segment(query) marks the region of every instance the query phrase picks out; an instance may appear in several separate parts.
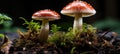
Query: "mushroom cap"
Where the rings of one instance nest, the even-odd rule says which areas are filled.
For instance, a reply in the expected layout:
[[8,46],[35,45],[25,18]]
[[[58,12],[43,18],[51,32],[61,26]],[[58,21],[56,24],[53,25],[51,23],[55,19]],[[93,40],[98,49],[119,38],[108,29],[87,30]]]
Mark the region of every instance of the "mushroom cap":
[[86,17],[94,15],[96,12],[94,8],[89,4],[87,2],[81,1],[72,1],[74,2],[70,3],[61,10],[61,13],[64,15],[66,15],[74,17],[76,13],[77,14],[82,14],[82,17]]
[[57,12],[47,9],[44,10],[40,10],[34,13],[33,12],[32,19],[37,20],[45,20],[46,19],[50,21],[60,19],[60,16]]

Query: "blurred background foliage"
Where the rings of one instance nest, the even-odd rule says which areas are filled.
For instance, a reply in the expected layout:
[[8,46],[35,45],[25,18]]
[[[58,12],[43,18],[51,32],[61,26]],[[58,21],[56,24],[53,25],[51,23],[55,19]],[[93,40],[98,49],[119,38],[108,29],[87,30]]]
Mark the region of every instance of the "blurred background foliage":
[[5,14],[1,14],[0,12],[0,24],[3,24],[4,22],[12,20],[12,19]]
[[106,31],[110,31],[108,30],[116,32],[120,34],[120,21],[110,17],[107,17],[106,19],[98,21],[94,23],[93,22],[93,26],[98,27],[96,28]]

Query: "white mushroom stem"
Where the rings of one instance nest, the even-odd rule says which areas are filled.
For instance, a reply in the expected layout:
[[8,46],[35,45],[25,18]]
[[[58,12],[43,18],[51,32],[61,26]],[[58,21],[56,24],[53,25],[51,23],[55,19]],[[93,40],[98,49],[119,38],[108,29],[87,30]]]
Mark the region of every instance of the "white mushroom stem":
[[73,32],[74,34],[79,31],[82,31],[82,26],[83,22],[82,18],[82,14],[75,14],[75,17],[73,27]]
[[49,31],[49,21],[46,19],[45,18],[42,22],[40,33],[40,40],[42,41],[46,41],[48,37]]

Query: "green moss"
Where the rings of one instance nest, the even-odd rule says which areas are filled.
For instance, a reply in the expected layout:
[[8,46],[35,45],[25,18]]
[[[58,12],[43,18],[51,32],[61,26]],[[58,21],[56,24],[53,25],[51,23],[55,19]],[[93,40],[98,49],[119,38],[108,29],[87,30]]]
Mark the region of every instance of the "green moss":
[[49,30],[53,33],[54,33],[60,30],[61,27],[56,26],[58,25],[52,24],[51,26],[51,30]]
[[[73,34],[73,31],[72,27],[68,28],[68,31],[67,32],[63,31],[59,31],[58,27],[59,28],[61,28],[56,26],[58,25],[52,25],[52,27],[51,31],[53,31],[53,34],[48,38],[48,42],[50,42],[54,43],[58,45],[64,46],[69,44],[73,44],[74,40],[78,37],[79,39],[79,36],[83,36],[80,34],[86,33],[87,36],[94,34],[95,34],[96,30],[95,32],[94,26],[93,28],[91,25],[84,23],[83,27],[83,31],[75,34]],[[92,38],[92,37],[91,36],[91,38]]]

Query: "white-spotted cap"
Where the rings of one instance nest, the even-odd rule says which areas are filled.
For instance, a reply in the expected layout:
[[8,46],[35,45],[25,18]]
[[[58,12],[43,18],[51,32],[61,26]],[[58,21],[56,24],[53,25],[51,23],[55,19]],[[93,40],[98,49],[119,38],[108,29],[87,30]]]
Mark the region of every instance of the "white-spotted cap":
[[37,20],[45,20],[46,19],[50,21],[60,19],[60,15],[56,12],[49,9],[44,9],[46,10],[41,10],[36,12],[32,15],[32,19]]
[[74,17],[76,13],[81,14],[82,14],[82,17],[86,17],[94,15],[96,12],[94,8],[89,4],[88,3],[83,1],[80,1],[76,0],[78,1],[73,1],[73,2],[68,4],[68,5],[63,8],[63,10],[61,10],[61,13],[64,15],[73,16]]

